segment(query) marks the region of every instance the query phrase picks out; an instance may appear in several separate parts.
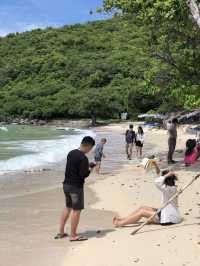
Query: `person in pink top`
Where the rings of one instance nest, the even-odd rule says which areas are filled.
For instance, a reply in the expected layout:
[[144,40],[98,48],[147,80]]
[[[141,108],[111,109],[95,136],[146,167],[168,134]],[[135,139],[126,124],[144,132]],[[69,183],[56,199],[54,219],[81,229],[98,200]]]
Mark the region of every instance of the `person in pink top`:
[[199,156],[199,145],[198,145],[196,140],[194,139],[189,139],[188,141],[187,139],[186,145],[186,149],[184,161],[186,166],[190,166],[194,164],[197,160]]

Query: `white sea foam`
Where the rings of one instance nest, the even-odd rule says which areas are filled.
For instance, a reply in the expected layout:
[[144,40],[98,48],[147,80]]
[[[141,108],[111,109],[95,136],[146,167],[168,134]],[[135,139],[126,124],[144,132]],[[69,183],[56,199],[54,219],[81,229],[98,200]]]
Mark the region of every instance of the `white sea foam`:
[[[49,167],[53,165],[51,164],[57,163],[65,159],[68,152],[72,149],[78,148],[81,140],[84,136],[89,135],[94,137],[96,135],[92,131],[82,130],[78,130],[77,134],[73,135],[66,135],[62,136],[58,139],[48,140],[38,140],[18,141],[9,142],[16,147],[26,151],[33,152],[31,154],[20,156],[6,160],[0,161],[0,175],[10,172],[12,172],[24,170],[28,170],[44,166]],[[67,128],[61,128],[64,130],[70,130]]]
[[3,126],[0,126],[0,130],[8,132],[6,131],[8,131],[7,127]]

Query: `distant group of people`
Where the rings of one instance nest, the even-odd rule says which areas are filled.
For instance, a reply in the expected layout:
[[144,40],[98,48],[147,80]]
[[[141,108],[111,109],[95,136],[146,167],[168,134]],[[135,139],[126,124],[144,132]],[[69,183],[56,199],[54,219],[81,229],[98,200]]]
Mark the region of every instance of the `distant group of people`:
[[126,132],[125,136],[126,144],[126,149],[127,159],[131,160],[132,159],[133,151],[134,146],[136,146],[136,156],[142,157],[143,146],[144,142],[144,132],[142,127],[140,125],[138,128],[137,134],[134,130],[134,126],[131,124]]
[[[104,150],[104,146],[107,142],[107,138],[102,138],[94,150],[94,159],[95,163],[89,163],[86,154],[90,152],[95,145],[95,141],[92,137],[88,136],[83,138],[79,148],[71,151],[68,155],[65,174],[65,178],[63,184],[63,189],[65,196],[65,202],[66,206],[63,211],[60,221],[59,233],[56,235],[55,239],[61,239],[68,236],[64,230],[69,217],[71,216],[71,228],[70,241],[86,241],[88,237],[77,235],[77,228],[79,223],[81,211],[84,209],[84,184],[86,179],[95,168],[98,175],[100,172],[102,158],[105,158]],[[174,199],[169,205],[159,212],[157,208],[146,206],[141,207],[126,217],[114,217],[113,222],[114,226],[119,227],[136,223],[143,218],[149,218],[155,214],[154,218],[152,219],[151,223],[165,225],[175,224],[181,222],[181,217],[179,212],[177,199]],[[172,172],[168,170],[161,171],[155,160],[148,160],[156,170],[155,186],[162,192],[162,203],[167,202],[171,197],[177,193],[177,185],[176,187],[177,176]],[[137,132],[134,131],[134,126],[131,124],[125,134],[126,154],[128,160],[131,160],[133,156],[133,148],[136,147],[136,156],[141,158],[144,141],[144,132],[141,126],[138,127]],[[173,164],[177,162],[172,158],[175,151],[177,138],[177,130],[178,120],[174,118],[167,127],[168,133],[168,144],[169,148],[168,153],[168,164]],[[187,166],[193,164],[200,156],[200,144],[195,140],[189,139],[186,144],[185,163]]]

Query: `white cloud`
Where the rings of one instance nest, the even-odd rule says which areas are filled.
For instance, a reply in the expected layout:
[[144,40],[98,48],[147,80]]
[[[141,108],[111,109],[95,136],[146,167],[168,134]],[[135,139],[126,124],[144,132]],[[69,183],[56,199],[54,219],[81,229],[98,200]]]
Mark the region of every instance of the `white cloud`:
[[3,37],[7,35],[8,33],[9,35],[9,31],[4,30],[0,29],[0,36]]

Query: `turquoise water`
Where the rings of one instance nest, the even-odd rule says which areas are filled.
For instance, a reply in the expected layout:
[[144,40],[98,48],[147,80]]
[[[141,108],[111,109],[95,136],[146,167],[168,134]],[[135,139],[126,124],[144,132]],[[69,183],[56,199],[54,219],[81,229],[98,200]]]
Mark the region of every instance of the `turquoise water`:
[[78,133],[73,130],[69,130],[52,128],[48,127],[35,127],[31,126],[13,125],[7,125],[9,126],[4,126],[0,127],[0,160],[3,160],[12,158],[18,156],[34,153],[34,151],[28,151],[27,149],[23,148],[22,142],[24,142],[30,140],[51,140],[56,139],[75,134],[77,134]]
[[0,126],[0,174],[12,171],[25,170],[31,169],[43,166],[50,166],[54,163],[56,163],[64,159],[70,150],[78,147],[83,136],[87,134],[92,135],[90,131],[79,130],[66,128],[47,127],[15,125],[8,125],[6,126]]

